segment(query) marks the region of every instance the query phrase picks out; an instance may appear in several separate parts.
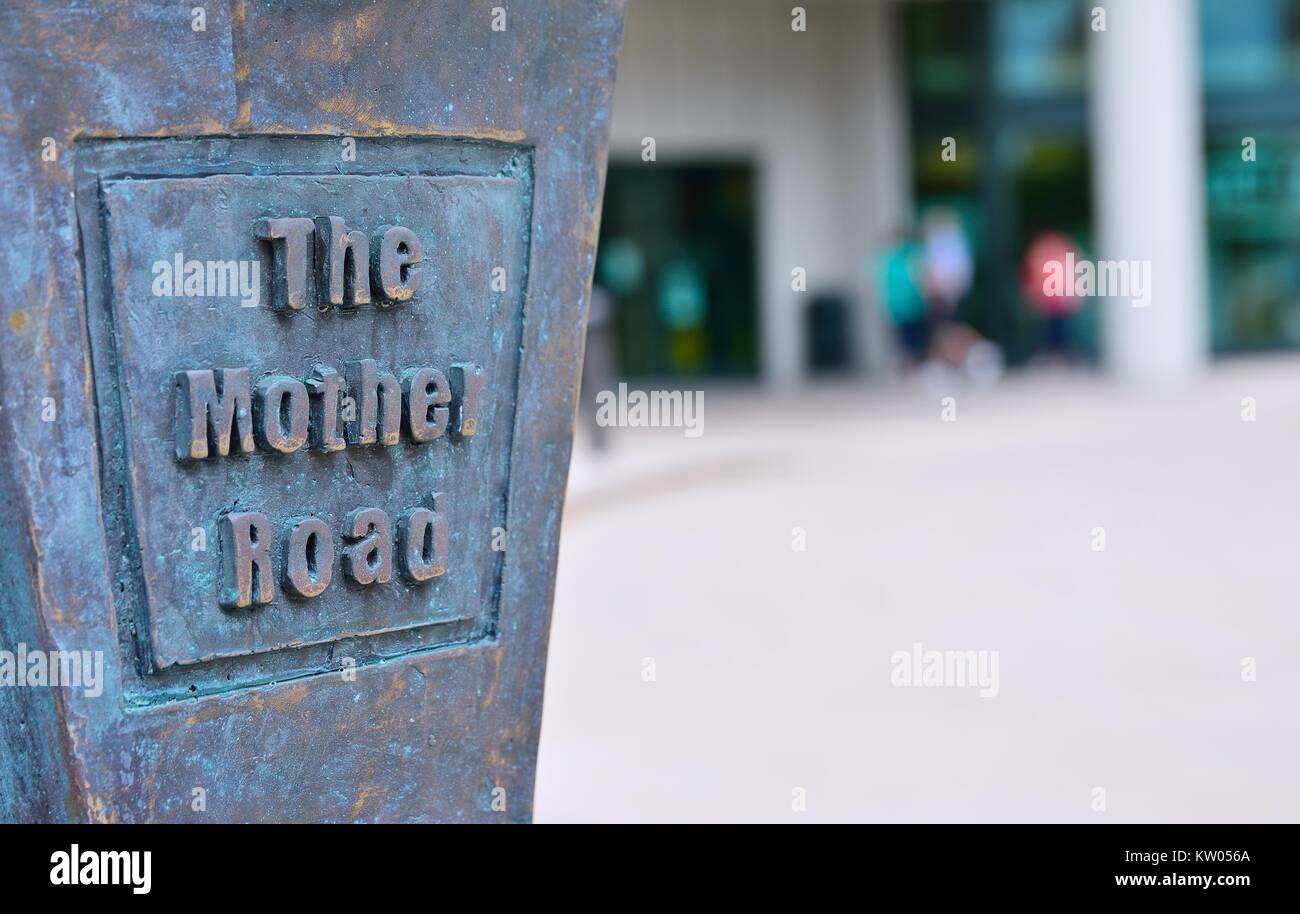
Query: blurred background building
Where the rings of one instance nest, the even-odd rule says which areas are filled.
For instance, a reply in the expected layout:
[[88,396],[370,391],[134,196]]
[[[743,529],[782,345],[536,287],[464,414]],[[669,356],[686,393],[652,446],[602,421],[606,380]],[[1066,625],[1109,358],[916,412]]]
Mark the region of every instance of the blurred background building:
[[[1293,775],[1300,760],[1296,539],[1290,506],[1300,502],[1300,352],[1300,292],[1300,0],[631,0],[613,110],[613,135],[579,426],[563,520],[537,785],[540,821],[1295,821],[1300,813]],[[990,385],[904,359],[895,290],[909,285],[891,252],[913,249],[936,210],[952,213],[966,236],[966,287],[955,319],[1002,348],[1011,371]],[[1072,315],[1070,371],[1051,356],[1056,320],[1031,269],[1066,246],[1087,258],[1150,262],[1150,305],[1089,296]],[[967,690],[895,688],[890,656],[919,643],[937,649],[999,651],[1002,682],[996,699]],[[631,388],[707,393],[699,437],[668,427],[594,427],[595,395],[625,377]],[[792,30],[797,5],[807,31]]]
[[[961,306],[961,319],[1003,348],[1011,368],[1030,363],[1046,342],[1046,322],[1025,300],[1019,277],[1026,250],[1041,232],[1064,232],[1092,257],[1151,260],[1154,306],[1143,311],[1091,299],[1077,318],[1076,343],[1084,356],[1119,377],[1184,378],[1217,356],[1300,345],[1300,150],[1300,0],[806,0],[802,32],[786,0],[632,0],[629,11],[614,108],[612,148],[596,281],[614,292],[613,339],[620,372],[628,377],[725,378],[788,385],[822,372],[886,374],[898,359],[872,274],[873,257],[936,206],[955,210],[970,238],[975,264],[974,284]],[[940,155],[949,137],[956,156]]]

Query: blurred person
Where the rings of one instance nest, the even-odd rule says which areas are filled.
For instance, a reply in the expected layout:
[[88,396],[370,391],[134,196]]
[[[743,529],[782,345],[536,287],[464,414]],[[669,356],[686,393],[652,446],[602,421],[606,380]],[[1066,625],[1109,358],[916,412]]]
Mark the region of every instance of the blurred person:
[[928,349],[930,336],[925,297],[922,291],[923,256],[921,247],[907,230],[899,230],[891,238],[888,245],[878,253],[875,268],[875,279],[888,316],[893,324],[901,347],[908,361],[908,367],[913,368],[923,362]]
[[971,288],[973,277],[973,261],[969,241],[956,213],[946,207],[928,211],[922,223],[923,269],[923,288],[932,324],[935,328],[956,317],[959,306]]
[[1084,302],[1076,293],[1072,283],[1067,282],[1060,288],[1049,288],[1048,273],[1054,269],[1061,270],[1068,260],[1080,260],[1079,246],[1069,235],[1056,231],[1045,231],[1038,234],[1029,245],[1022,262],[1021,291],[1031,308],[1044,317],[1046,325],[1046,355],[1048,359],[1068,363],[1075,360],[1074,317]]
[[922,222],[923,270],[923,290],[926,301],[930,340],[930,359],[923,367],[923,383],[935,391],[948,387],[954,376],[979,384],[995,383],[1003,375],[1004,359],[1001,348],[958,319],[958,310],[973,285],[974,267],[970,242],[957,214],[946,207],[928,211]]

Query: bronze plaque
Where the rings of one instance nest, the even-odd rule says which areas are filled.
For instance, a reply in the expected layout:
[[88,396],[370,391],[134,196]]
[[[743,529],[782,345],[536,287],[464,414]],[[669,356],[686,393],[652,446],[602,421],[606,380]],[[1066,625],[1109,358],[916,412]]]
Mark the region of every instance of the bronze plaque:
[[[86,250],[104,283],[91,334],[109,472],[103,479],[108,528],[133,532],[117,542],[123,567],[140,569],[118,611],[136,630],[143,677],[133,685],[149,699],[156,687],[192,695],[173,668],[225,660],[225,675],[207,686],[225,689],[331,664],[332,642],[352,640],[346,650],[370,659],[493,636],[500,589],[528,259],[532,167],[528,149],[427,139],[357,141],[363,167],[337,173],[337,144],[329,140],[263,139],[112,141],[91,146],[83,162],[82,220],[101,243]],[[403,265],[412,293],[400,301],[382,295],[383,228],[409,230],[419,262]],[[301,218],[299,239],[260,239],[260,222]],[[237,543],[241,518],[258,518],[260,544]],[[352,249],[329,249],[330,221],[354,236]],[[291,271],[282,264],[293,241],[303,255]],[[294,585],[294,560],[309,567],[305,586]],[[379,511],[358,531],[353,512]],[[287,303],[291,286],[303,293],[299,308]]]

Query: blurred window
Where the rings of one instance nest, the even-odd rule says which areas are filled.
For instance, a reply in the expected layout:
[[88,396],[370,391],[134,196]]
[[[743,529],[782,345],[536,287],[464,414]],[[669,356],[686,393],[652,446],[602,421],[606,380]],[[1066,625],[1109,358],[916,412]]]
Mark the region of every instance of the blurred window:
[[1012,96],[1035,97],[1054,95],[1081,95],[1085,88],[1086,67],[1085,36],[1089,15],[1080,0],[1000,0],[993,7],[996,78],[999,90]]
[[1255,162],[1243,161],[1242,133],[1239,129],[1211,130],[1207,144],[1207,169],[1213,345],[1216,351],[1226,352],[1300,345],[1300,127],[1255,132]]
[[906,8],[905,41],[909,82],[913,93],[920,97],[949,98],[974,94],[980,75],[980,53],[979,38],[983,16],[982,4],[956,0],[937,0],[933,2],[911,4]]
[[1207,217],[1208,221],[1212,346],[1219,353],[1300,346],[1300,0],[1201,0],[1202,77],[1205,92]]
[[1210,91],[1276,87],[1300,85],[1300,4],[1294,0],[1201,0],[1203,82]]

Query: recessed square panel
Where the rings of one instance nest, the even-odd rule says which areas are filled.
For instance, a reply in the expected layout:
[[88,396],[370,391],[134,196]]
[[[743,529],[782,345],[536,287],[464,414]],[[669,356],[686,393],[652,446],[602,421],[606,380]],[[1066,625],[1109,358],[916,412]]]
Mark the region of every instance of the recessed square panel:
[[[130,524],[140,575],[131,585],[145,675],[212,661],[232,661],[235,673],[252,673],[236,661],[342,640],[385,636],[390,653],[408,633],[412,650],[489,635],[495,623],[503,554],[493,549],[506,518],[528,261],[531,177],[526,154],[506,148],[424,141],[384,143],[377,173],[324,173],[317,144],[262,140],[244,149],[238,140],[187,150],[160,169],[157,143],[149,140],[139,164],[119,147],[101,164],[98,186],[106,296],[94,347],[106,447],[105,510],[121,503],[122,516],[107,520]],[[265,219],[310,219],[301,309],[285,306],[293,269],[285,241],[257,237]],[[207,456],[177,455],[192,404],[177,378],[188,372],[212,378],[218,398],[198,420],[207,431]],[[331,303],[325,225],[331,216],[370,245],[342,251],[345,304]],[[306,518],[322,533],[310,542],[309,581],[329,583],[310,597],[294,593],[289,565],[309,552],[293,531]],[[418,239],[418,263],[398,264],[407,247],[383,262],[384,231],[397,226]],[[332,450],[325,446],[323,379],[332,371],[341,379]],[[438,379],[401,405],[399,434],[383,437],[395,386]],[[402,549],[428,562],[441,545],[444,558],[435,577],[405,574]],[[444,539],[406,525],[412,511],[435,504]],[[418,271],[418,287],[407,301],[384,299],[382,269],[408,284]],[[242,605],[230,596],[242,565],[253,593],[264,597]],[[248,540],[236,546],[230,519],[260,517]],[[476,371],[483,385],[472,405],[457,381]],[[381,379],[368,413],[363,365]],[[388,522],[354,529],[356,513],[369,509]],[[249,413],[234,396],[246,371]],[[297,430],[294,411],[309,405],[311,423]],[[472,407],[471,424],[457,428],[457,411]],[[252,452],[241,447],[246,429],[255,429]],[[232,436],[220,454],[222,420]],[[293,432],[308,428],[311,434],[298,447]],[[378,441],[364,441],[368,419]],[[432,144],[439,156],[419,156]]]

